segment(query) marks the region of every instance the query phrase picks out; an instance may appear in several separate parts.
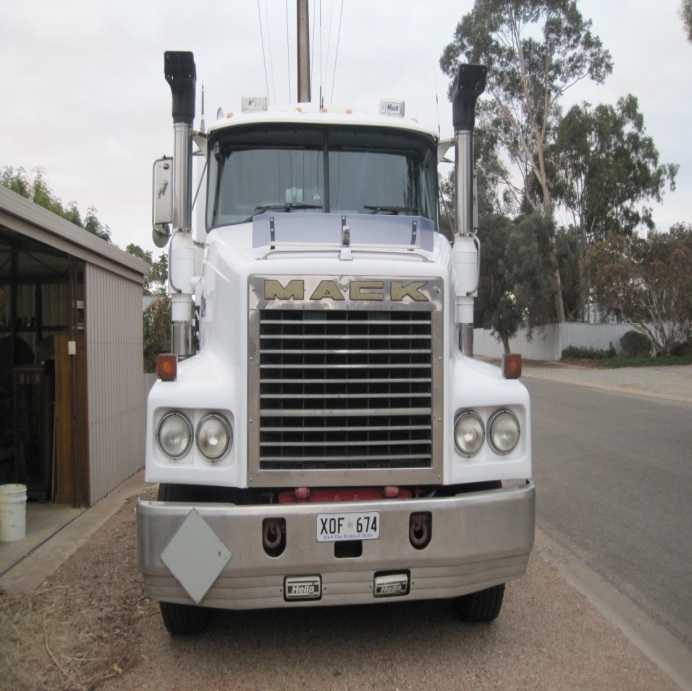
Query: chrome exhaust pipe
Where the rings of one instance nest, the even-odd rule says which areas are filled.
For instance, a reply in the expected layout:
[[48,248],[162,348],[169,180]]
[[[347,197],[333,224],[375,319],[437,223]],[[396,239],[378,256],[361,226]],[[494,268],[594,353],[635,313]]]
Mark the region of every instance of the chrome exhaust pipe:
[[182,359],[192,354],[192,298],[188,282],[181,280],[191,273],[192,174],[192,129],[195,111],[196,68],[192,51],[166,51],[164,55],[164,74],[172,95],[172,114],[174,130],[174,154],[172,179],[173,199],[172,223],[174,232],[170,247],[169,266],[169,292],[172,297],[172,347],[175,354]]
[[473,357],[473,312],[474,300],[477,293],[479,273],[479,244],[474,232],[474,177],[473,134],[475,123],[476,101],[485,88],[487,69],[481,65],[461,64],[453,85],[453,122],[455,133],[455,168],[456,186],[455,191],[457,229],[453,251],[455,268],[456,320],[460,327],[460,344],[464,353],[469,357]]

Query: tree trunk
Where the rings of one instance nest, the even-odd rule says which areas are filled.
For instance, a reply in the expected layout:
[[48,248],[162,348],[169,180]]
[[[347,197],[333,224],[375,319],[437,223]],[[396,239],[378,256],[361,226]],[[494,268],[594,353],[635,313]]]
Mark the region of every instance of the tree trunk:
[[548,183],[544,155],[543,139],[539,138],[537,145],[537,155],[539,168],[537,177],[541,186],[543,211],[545,220],[550,223],[549,248],[549,262],[552,278],[556,319],[558,323],[565,321],[565,312],[561,277],[558,258],[554,224],[554,219],[551,190]]
[[511,350],[510,347],[509,338],[506,334],[502,334],[501,337],[502,342],[505,355],[506,354],[510,354]]
[[554,296],[554,303],[556,315],[556,321],[559,323],[565,321],[565,311],[562,290],[562,285],[557,252],[557,247],[554,227],[552,227],[552,217],[551,220],[551,227],[549,241],[549,260],[552,277]]

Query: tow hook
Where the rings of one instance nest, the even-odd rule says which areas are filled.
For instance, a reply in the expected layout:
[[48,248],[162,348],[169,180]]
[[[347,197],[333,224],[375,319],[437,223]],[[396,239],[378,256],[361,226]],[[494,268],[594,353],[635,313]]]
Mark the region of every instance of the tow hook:
[[277,557],[281,555],[285,549],[286,545],[286,523],[284,518],[265,518],[262,524],[262,537],[263,547],[268,556]]
[[409,536],[411,545],[415,548],[421,550],[427,547],[431,539],[432,533],[432,518],[430,512],[417,512],[410,515],[409,530]]

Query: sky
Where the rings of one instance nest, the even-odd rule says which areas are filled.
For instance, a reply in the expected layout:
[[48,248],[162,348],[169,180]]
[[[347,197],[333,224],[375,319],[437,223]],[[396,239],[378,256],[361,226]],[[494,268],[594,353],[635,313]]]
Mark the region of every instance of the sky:
[[[83,211],[94,205],[101,220],[111,227],[113,242],[124,248],[130,241],[151,250],[151,162],[173,150],[170,92],[162,74],[164,50],[194,50],[198,79],[205,84],[207,120],[219,109],[239,112],[241,96],[266,95],[268,81],[270,102],[284,103],[295,99],[295,0],[225,0],[221,1],[141,0],[2,0],[0,11],[0,167],[42,168],[55,194],[65,202],[76,200]],[[472,8],[472,0],[344,0],[339,33],[341,0],[310,0],[313,41],[313,98],[322,86],[326,102],[375,113],[381,98],[405,99],[407,115],[445,136],[452,136],[451,107],[446,97],[448,81],[439,68],[439,58],[461,17]],[[578,5],[613,56],[614,70],[603,86],[582,82],[565,96],[564,107],[583,100],[612,103],[629,92],[637,96],[647,129],[661,153],[661,161],[680,164],[676,192],[669,192],[653,214],[658,227],[665,229],[677,221],[692,222],[692,43],[687,42],[679,15],[679,0],[582,0]]]

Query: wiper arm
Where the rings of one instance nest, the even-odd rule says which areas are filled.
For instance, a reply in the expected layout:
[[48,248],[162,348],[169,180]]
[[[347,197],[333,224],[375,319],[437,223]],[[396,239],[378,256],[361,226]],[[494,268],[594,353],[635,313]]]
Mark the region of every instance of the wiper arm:
[[323,205],[317,204],[298,202],[290,202],[286,203],[281,203],[260,205],[256,206],[253,214],[242,220],[243,223],[252,221],[256,215],[269,211],[276,210],[289,212],[293,210],[306,209],[324,209]]
[[371,205],[364,205],[363,208],[368,210],[372,213],[383,213],[396,214],[412,212],[416,214],[418,213],[418,209],[413,207],[401,206],[372,205]]
[[282,203],[259,205],[255,208],[255,215],[261,213],[272,210],[281,210],[289,212],[292,210],[307,209],[322,209],[324,205],[320,204],[307,203],[299,202],[289,202],[285,203]]

